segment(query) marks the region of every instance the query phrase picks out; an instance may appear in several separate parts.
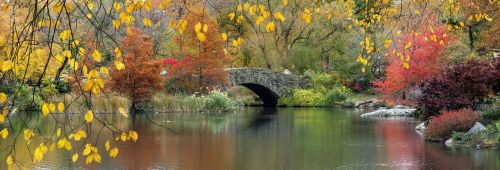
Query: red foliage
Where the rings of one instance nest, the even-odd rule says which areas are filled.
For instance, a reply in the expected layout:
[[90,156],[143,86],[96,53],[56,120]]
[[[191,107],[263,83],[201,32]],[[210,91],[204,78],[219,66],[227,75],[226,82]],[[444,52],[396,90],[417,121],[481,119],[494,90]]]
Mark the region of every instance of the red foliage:
[[[383,94],[398,98],[410,88],[420,84],[422,82],[429,79],[441,70],[441,66],[439,63],[439,58],[448,43],[455,39],[447,34],[446,28],[440,27],[436,29],[417,34],[413,33],[404,36],[394,48],[393,50],[388,53],[388,56],[390,63],[386,69],[386,80],[373,82],[376,87],[375,90]],[[408,63],[410,68],[404,68],[402,64]]]
[[179,61],[173,58],[167,58],[159,60],[166,66],[172,66],[178,63]]
[[132,109],[136,110],[136,104],[152,96],[156,90],[160,90],[162,79],[160,75],[162,68],[160,62],[159,62],[153,58],[153,44],[151,38],[141,33],[136,29],[134,29],[131,34],[129,34],[121,40],[120,48],[124,51],[124,58],[125,70],[117,71],[113,71],[111,75],[111,85],[112,89],[127,96],[132,102]]
[[[199,8],[193,7],[192,11],[187,16],[183,18],[188,23],[186,31],[183,34],[176,37],[177,42],[182,49],[176,53],[183,59],[172,65],[168,72],[168,78],[174,81],[169,85],[178,90],[176,91],[185,91],[192,94],[196,92],[207,93],[210,91],[227,82],[227,75],[224,69],[224,61],[227,59],[224,51],[224,43],[221,36],[216,21],[207,14],[203,8]],[[205,41],[199,41],[196,36],[195,27],[197,23],[206,24],[208,28]]]
[[454,111],[444,112],[439,116],[432,119],[429,124],[425,134],[426,138],[430,140],[437,140],[441,141],[446,140],[451,137],[453,132],[461,132],[466,131],[473,126],[474,122],[480,121],[481,117],[479,113],[474,111],[471,109],[460,109],[462,110]]
[[500,77],[494,75],[498,73],[491,63],[479,61],[469,61],[469,62],[446,69],[443,73],[422,84],[421,88],[423,93],[418,102],[420,106],[423,106],[425,113],[425,118],[439,114],[440,111],[447,110],[455,110],[463,108],[473,108],[480,101],[495,92],[495,85],[500,81]]

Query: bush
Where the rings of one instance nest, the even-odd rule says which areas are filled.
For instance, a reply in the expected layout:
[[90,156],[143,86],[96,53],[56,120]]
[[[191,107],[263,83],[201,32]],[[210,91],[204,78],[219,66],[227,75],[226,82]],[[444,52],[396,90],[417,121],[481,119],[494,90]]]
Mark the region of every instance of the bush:
[[484,119],[493,120],[500,120],[500,110],[490,110],[485,112],[484,112],[482,116]]
[[335,104],[333,103],[345,101],[352,92],[350,89],[344,86],[335,86],[333,89],[328,91],[325,96],[325,104],[328,105]]
[[211,91],[208,95],[204,96],[196,96],[192,95],[188,96],[183,95],[179,95],[157,94],[153,99],[155,107],[158,111],[165,112],[205,112],[210,111],[223,112],[240,109],[243,105],[242,103],[237,101],[230,98],[224,93],[217,91]]
[[438,115],[441,110],[457,110],[463,108],[473,108],[484,98],[490,95],[494,90],[494,82],[498,82],[498,77],[495,76],[496,72],[490,63],[479,61],[469,61],[469,62],[452,67],[445,70],[442,75],[438,75],[425,83],[423,83],[421,87],[422,91],[422,95],[418,100],[419,105],[424,107],[425,112],[424,117],[427,119],[432,116]]
[[486,127],[486,130],[478,132],[479,133],[471,133],[457,132],[452,134],[452,138],[454,142],[454,143],[463,144],[469,146],[475,147],[478,146],[483,148],[495,146],[497,145],[500,138],[498,129],[493,125]]
[[205,97],[205,106],[208,110],[217,111],[224,111],[237,110],[240,106],[241,108],[242,104],[228,97],[226,93],[224,93],[217,91],[212,91],[209,95]]
[[294,90],[292,98],[292,105],[295,106],[319,106],[323,105],[323,101],[324,97],[322,93],[314,91],[315,90],[310,90],[296,89],[298,90]]
[[471,109],[460,109],[462,110],[455,111],[443,112],[440,116],[433,118],[430,122],[427,130],[425,134],[426,139],[430,140],[443,141],[451,137],[454,132],[463,132],[468,130],[473,124],[481,119],[480,113],[474,111]]

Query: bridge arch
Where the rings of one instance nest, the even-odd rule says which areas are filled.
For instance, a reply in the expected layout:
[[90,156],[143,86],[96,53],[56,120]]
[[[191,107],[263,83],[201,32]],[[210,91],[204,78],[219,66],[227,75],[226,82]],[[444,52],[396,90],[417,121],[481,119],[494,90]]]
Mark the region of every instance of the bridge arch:
[[291,74],[287,74],[273,71],[268,69],[256,68],[230,68],[225,70],[228,74],[228,78],[230,86],[235,86],[239,85],[247,88],[254,92],[263,102],[265,106],[276,106],[279,98],[283,97],[287,93],[289,89],[299,88],[304,86],[305,82],[302,77]]

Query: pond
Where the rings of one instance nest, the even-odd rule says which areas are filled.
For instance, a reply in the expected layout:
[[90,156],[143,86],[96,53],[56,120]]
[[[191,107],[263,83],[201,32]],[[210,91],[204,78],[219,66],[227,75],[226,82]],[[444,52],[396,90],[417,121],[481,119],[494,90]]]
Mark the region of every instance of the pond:
[[[16,159],[27,162],[27,166],[37,166],[29,168],[68,169],[86,168],[93,169],[167,169],[236,170],[321,169],[423,169],[495,169],[500,167],[500,152],[496,150],[479,150],[467,148],[448,148],[440,143],[431,143],[423,141],[421,136],[414,131],[417,121],[409,120],[380,120],[358,117],[363,111],[351,109],[327,108],[278,108],[274,109],[254,108],[247,108],[239,112],[222,114],[164,113],[137,116],[135,123],[118,115],[99,115],[122,127],[134,127],[138,132],[140,137],[137,143],[129,142],[119,145],[120,150],[117,158],[111,159],[104,153],[103,163],[86,166],[82,160],[75,164],[71,163],[71,152],[60,150],[47,154],[43,162],[32,165],[28,154],[20,149]],[[53,128],[49,124],[40,128]],[[17,144],[17,148],[22,148],[24,144]],[[171,129],[156,125],[167,126]]]

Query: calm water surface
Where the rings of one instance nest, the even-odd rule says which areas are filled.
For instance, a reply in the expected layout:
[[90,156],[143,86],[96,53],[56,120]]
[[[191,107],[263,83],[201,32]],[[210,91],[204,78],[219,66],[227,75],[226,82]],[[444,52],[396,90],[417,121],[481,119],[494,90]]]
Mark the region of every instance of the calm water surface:
[[[169,113],[153,114],[148,117],[141,115],[133,122],[115,115],[99,115],[122,127],[137,129],[140,137],[137,143],[119,144],[120,151],[118,158],[110,160],[105,153],[102,164],[89,166],[85,166],[81,157],[79,163],[73,165],[70,161],[72,153],[59,150],[46,155],[47,159],[31,168],[64,169],[86,168],[91,169],[179,169],[212,170],[266,170],[299,169],[311,170],[318,169],[401,169],[405,170],[422,169],[443,169],[447,170],[476,169],[500,169],[500,152],[496,150],[478,150],[465,148],[457,149],[446,148],[443,144],[424,142],[414,129],[418,122],[410,120],[380,120],[359,117],[362,111],[350,109],[320,108],[280,108],[276,109],[246,108],[245,110],[227,114],[209,115],[182,113]],[[19,160],[29,161],[29,155],[22,155],[22,148],[18,154]],[[150,120],[169,127],[175,132],[154,124]],[[48,125],[41,128],[54,129]],[[92,128],[96,133],[100,128]],[[20,143],[18,147],[24,147]]]

